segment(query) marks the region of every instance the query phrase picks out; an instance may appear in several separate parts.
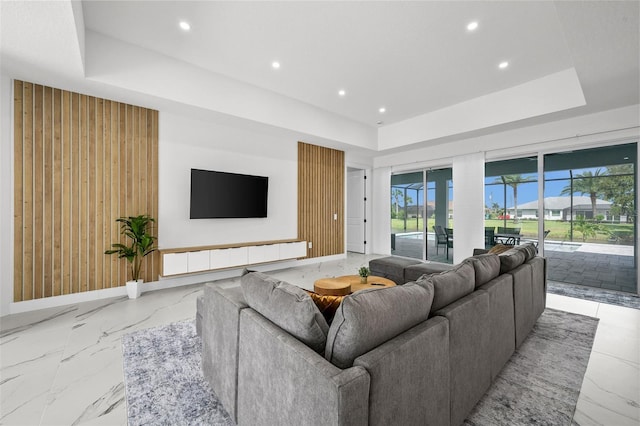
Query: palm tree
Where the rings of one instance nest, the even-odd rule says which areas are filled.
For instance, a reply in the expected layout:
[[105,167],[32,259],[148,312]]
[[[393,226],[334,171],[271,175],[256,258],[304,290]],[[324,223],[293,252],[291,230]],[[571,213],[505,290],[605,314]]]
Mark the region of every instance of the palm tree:
[[580,195],[588,195],[591,201],[593,218],[595,221],[597,213],[597,208],[596,204],[598,196],[602,193],[599,183],[601,182],[597,177],[606,175],[604,174],[601,169],[597,169],[593,174],[591,171],[586,171],[573,177],[573,183],[566,186],[563,189],[560,193],[562,195],[570,195],[573,193],[580,193]]
[[534,180],[533,176],[511,175],[504,175],[495,180],[494,183],[501,183],[505,185],[509,186],[513,189],[514,201],[514,221],[517,220],[518,215],[517,214],[517,191],[518,185],[526,182],[530,182]]
[[402,190],[398,189],[394,189],[392,193],[392,196],[395,201],[395,205],[396,215],[397,217],[399,210],[399,203],[400,197],[402,197],[404,193]]

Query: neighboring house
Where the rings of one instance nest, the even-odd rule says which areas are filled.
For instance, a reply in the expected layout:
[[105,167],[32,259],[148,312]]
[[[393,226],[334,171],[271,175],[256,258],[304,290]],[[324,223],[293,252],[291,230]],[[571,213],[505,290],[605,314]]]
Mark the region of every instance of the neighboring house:
[[[544,200],[544,220],[563,220],[576,219],[579,217],[583,217],[587,219],[593,219],[593,214],[591,200],[589,196],[573,196],[573,205],[571,205],[571,196],[559,196],[555,197],[546,197]],[[527,219],[538,219],[538,200],[529,202],[518,205],[517,212],[518,218]],[[626,216],[612,216],[610,211],[612,203],[608,201],[597,199],[596,204],[597,215],[603,215],[605,221],[626,221]],[[514,206],[507,207],[507,214],[514,218],[515,212]],[[573,208],[573,215],[570,214]]]

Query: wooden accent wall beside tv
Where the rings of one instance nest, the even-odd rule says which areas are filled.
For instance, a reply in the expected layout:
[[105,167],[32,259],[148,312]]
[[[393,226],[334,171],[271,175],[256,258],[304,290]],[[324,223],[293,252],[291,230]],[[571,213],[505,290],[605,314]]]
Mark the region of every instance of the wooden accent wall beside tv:
[[299,142],[298,147],[298,239],[312,243],[312,248],[308,249],[308,258],[340,254],[344,253],[344,152],[337,150]]
[[[115,218],[143,214],[158,218],[158,111],[15,80],[14,85],[14,198],[14,302],[120,286],[126,282],[130,267],[124,260],[104,255],[104,251],[121,238]],[[147,281],[156,280],[160,270],[158,254],[146,257],[142,277]]]

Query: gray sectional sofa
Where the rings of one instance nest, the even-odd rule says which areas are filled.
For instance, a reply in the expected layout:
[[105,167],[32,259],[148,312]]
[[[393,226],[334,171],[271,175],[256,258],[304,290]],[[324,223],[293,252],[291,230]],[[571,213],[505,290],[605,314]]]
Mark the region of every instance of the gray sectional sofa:
[[241,287],[224,289],[209,283],[198,305],[198,325],[203,341],[203,373],[233,419],[240,425],[460,425],[486,391],[515,350],[523,341],[544,309],[546,290],[546,260],[536,255],[534,246],[519,246],[500,255],[486,254],[472,257],[444,272],[422,275],[415,281],[405,282],[405,275],[411,264],[393,267],[400,286],[360,291],[345,297],[329,326],[307,293],[298,287],[259,273],[242,276]]

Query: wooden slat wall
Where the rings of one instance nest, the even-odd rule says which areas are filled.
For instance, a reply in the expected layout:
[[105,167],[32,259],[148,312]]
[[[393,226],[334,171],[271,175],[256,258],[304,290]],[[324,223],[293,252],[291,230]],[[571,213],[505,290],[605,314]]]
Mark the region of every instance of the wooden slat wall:
[[[14,148],[15,156],[14,179],[14,302],[120,286],[131,276],[129,264],[115,256],[104,256],[104,251],[121,238],[116,217],[148,214],[157,219],[158,215],[158,111],[147,109],[16,80],[14,84]],[[144,263],[142,277],[146,282],[156,280],[160,272],[160,255],[154,252]]]
[[[344,152],[305,143],[299,141],[298,146],[298,238],[312,243],[312,248],[308,249],[308,257],[319,257],[344,253]],[[334,220],[334,214],[337,214],[337,220]]]

